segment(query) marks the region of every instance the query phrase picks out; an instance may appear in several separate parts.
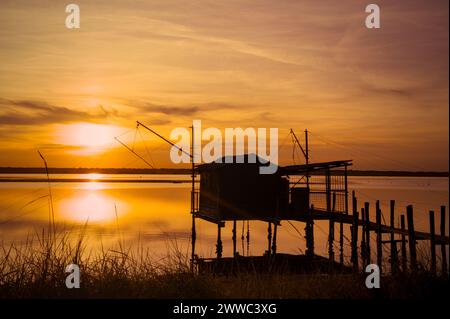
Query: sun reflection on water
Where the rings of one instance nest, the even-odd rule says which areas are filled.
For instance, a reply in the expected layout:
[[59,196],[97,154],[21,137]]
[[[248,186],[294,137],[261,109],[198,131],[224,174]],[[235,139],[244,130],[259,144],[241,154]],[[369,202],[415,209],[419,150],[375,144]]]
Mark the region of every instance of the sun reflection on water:
[[73,221],[78,222],[98,223],[105,224],[115,222],[117,217],[126,213],[126,205],[122,202],[108,195],[101,190],[104,188],[101,182],[89,182],[83,187],[83,191],[72,197],[62,200],[59,206],[59,210],[63,216]]

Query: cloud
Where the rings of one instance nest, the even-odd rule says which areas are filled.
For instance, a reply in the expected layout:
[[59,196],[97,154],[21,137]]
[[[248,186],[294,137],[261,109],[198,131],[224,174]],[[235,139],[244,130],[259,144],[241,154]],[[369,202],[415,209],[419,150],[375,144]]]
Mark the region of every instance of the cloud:
[[44,101],[24,100],[13,100],[0,98],[0,104],[4,111],[0,115],[0,124],[7,125],[35,125],[57,123],[83,121],[98,121],[117,116],[118,112],[114,109],[107,109],[103,106],[99,105],[95,112],[91,112],[76,110],[63,106],[52,105]]
[[41,150],[45,149],[48,150],[84,150],[85,148],[84,146],[74,145],[70,145],[58,143],[47,143],[45,144],[41,144],[37,145],[37,148]]
[[378,86],[378,87],[368,84],[364,85],[361,85],[361,88],[364,93],[368,93],[386,95],[390,96],[405,97],[411,97],[420,90],[418,89],[420,88],[398,88],[390,87],[392,88]]
[[202,103],[194,105],[172,105],[158,104],[146,102],[135,102],[129,101],[128,104],[133,107],[138,109],[140,112],[153,113],[176,116],[191,116],[198,113],[207,111],[211,111],[225,109],[234,109],[237,107],[231,104],[221,103]]
[[157,105],[155,104],[147,103],[143,109],[143,110],[148,112],[151,113],[159,113],[169,115],[176,115],[187,116],[192,115],[198,112],[200,107],[192,106],[183,107],[179,106]]

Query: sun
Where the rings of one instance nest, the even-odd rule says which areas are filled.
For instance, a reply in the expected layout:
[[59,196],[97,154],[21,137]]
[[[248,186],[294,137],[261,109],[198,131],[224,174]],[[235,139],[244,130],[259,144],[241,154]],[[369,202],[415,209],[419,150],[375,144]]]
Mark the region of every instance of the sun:
[[63,125],[59,126],[56,133],[56,138],[58,143],[74,147],[77,151],[99,152],[112,147],[114,141],[114,137],[118,135],[121,131],[119,127],[103,124],[83,123],[78,123]]

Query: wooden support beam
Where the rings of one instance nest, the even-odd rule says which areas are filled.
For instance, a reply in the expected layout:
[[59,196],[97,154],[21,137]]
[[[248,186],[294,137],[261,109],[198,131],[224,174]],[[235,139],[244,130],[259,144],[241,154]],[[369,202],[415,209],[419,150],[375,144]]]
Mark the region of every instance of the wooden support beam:
[[369,210],[370,206],[369,202],[365,202],[364,205],[365,215],[365,221],[366,225],[365,229],[366,235],[366,265],[371,264],[371,256],[370,237],[370,212]]
[[272,227],[271,222],[268,222],[268,236],[267,234],[268,242],[268,248],[267,252],[270,257],[271,253],[272,239]]
[[342,215],[340,215],[339,232],[340,253],[340,260],[339,258],[340,265],[343,265],[344,263],[344,253],[343,249],[344,237],[344,230],[342,218]]
[[[441,263],[442,261],[441,272],[444,275],[448,274],[447,273],[447,263],[446,248],[444,243],[441,243]],[[441,237],[445,237],[446,215],[446,207],[441,205],[440,210],[441,216],[440,227],[440,231]],[[449,220],[449,226],[450,224],[450,218]]]
[[333,198],[332,215],[330,219],[329,220],[329,227],[328,246],[329,258],[330,262],[334,262],[335,258],[334,257],[334,216],[335,200],[335,197],[336,199],[335,193],[333,193]]
[[191,271],[194,271],[194,262],[195,258],[196,238],[196,219],[194,214],[192,214],[192,218],[191,235],[191,261],[190,268],[191,266]]
[[277,243],[277,231],[278,223],[275,223],[274,226],[273,236],[272,245],[272,253],[275,257],[276,253],[277,247],[276,241]]
[[[345,206],[345,212],[347,215],[349,210],[348,207],[348,172],[347,165],[345,165],[344,176],[344,182],[345,200],[344,202]],[[353,192],[354,194],[354,191]]]
[[366,233],[365,228],[366,230],[365,217],[365,212],[364,208],[361,208],[362,227],[362,233],[361,231],[362,236],[361,241],[361,254],[363,269],[364,270],[367,265],[366,262],[367,261],[366,254],[366,243],[365,236],[366,238]]
[[430,231],[431,237],[430,243],[431,257],[431,265],[430,270],[432,274],[436,275],[436,253],[435,230],[435,226],[434,211],[430,211],[429,214]]
[[[348,178],[347,165],[345,165],[344,172],[344,190],[345,194],[344,203],[344,211],[347,216],[348,214],[349,209],[348,204]],[[340,264],[343,265],[344,263],[344,252],[343,248],[344,234],[344,225],[341,217],[340,228],[340,249],[341,247],[340,256]]]
[[306,255],[311,256],[315,255],[314,254],[314,222],[312,214],[313,214],[314,209],[314,205],[311,205],[311,207],[308,212],[308,217],[305,228],[306,250]]
[[381,222],[381,214],[380,203],[378,199],[376,202],[376,222],[377,226],[376,231],[377,238],[376,236],[377,254],[377,264],[381,274],[382,272],[382,243]]
[[407,218],[409,238],[408,239],[410,254],[410,265],[412,273],[417,271],[417,261],[416,244],[414,228],[413,211],[413,206],[408,204],[407,209]]
[[331,185],[330,170],[329,167],[326,171],[325,181],[326,195],[326,208],[328,212],[331,210]]
[[[403,232],[401,235],[401,246],[402,264],[402,270],[403,272],[407,272],[407,261],[406,242],[406,237]],[[404,231],[406,230],[405,219],[405,215],[402,214],[401,217],[401,230]]]
[[355,273],[356,272],[357,272],[359,267],[358,266],[358,232],[359,220],[359,216],[357,208],[357,200],[355,195],[355,191],[353,191],[352,194],[352,206],[353,218],[353,222],[351,230],[351,257]]
[[236,232],[237,222],[238,221],[234,220],[233,223],[232,237],[233,245],[233,257],[235,257],[237,252],[237,236]]
[[396,243],[394,230],[395,228],[395,200],[391,200],[390,203],[390,230],[391,228],[390,237],[390,250],[391,272],[394,274],[398,272],[398,260],[397,245]]
[[222,256],[223,249],[221,237],[221,226],[222,225],[218,224],[217,240],[216,249],[216,254],[218,259],[220,259]]
[[244,245],[245,238],[245,234],[244,236],[245,230],[245,221],[242,221],[241,238],[241,243],[242,255],[245,256],[245,243]]
[[249,256],[250,242],[250,228],[249,221],[247,221],[247,231],[246,235],[247,249],[247,256]]

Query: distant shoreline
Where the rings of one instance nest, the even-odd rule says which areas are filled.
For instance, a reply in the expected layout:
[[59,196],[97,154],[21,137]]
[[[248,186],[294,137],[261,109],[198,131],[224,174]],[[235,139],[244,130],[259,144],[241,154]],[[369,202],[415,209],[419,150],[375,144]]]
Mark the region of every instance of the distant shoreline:
[[[125,174],[148,175],[153,175],[157,174],[162,175],[188,175],[191,173],[191,169],[170,168],[150,169],[130,168],[49,168],[49,174],[87,174],[91,173],[106,174]],[[348,176],[368,176],[415,177],[449,177],[449,172],[415,171],[391,171],[363,170],[348,170]],[[0,174],[46,174],[45,169],[40,167],[0,167]]]

